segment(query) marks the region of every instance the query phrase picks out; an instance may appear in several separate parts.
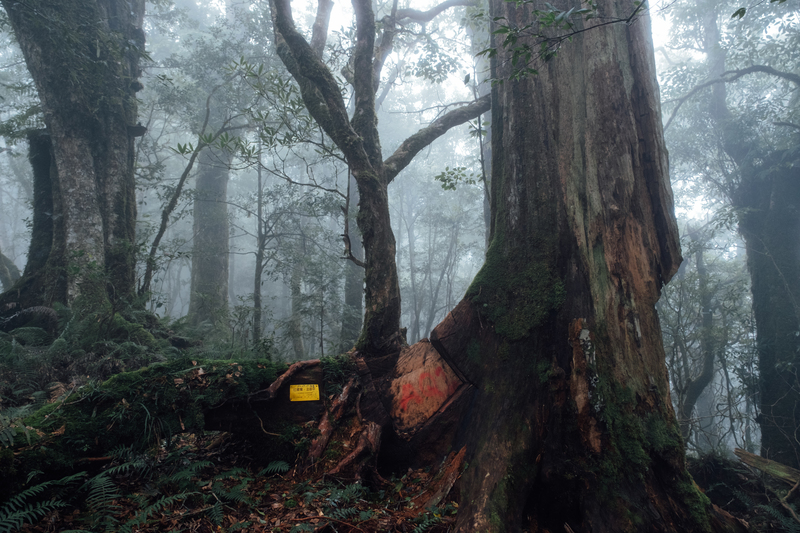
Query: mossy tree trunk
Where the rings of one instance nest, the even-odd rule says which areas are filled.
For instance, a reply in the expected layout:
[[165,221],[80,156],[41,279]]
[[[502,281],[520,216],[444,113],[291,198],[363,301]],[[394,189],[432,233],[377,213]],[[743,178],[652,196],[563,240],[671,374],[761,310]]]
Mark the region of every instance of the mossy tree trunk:
[[[133,162],[133,138],[137,114],[136,92],[141,86],[137,80],[140,74],[139,60],[144,50],[143,16],[145,3],[141,0],[71,0],[55,4],[37,1],[2,0],[38,92],[52,148],[52,176],[60,194],[59,231],[53,234],[52,250],[60,255],[49,264],[61,269],[65,288],[63,302],[78,307],[77,312],[96,310],[106,301],[131,298],[134,291],[135,204]],[[49,303],[46,295],[61,292],[46,287],[31,297],[39,304]],[[31,301],[18,290],[17,304],[25,306]]]
[[189,314],[189,321],[195,325],[206,323],[218,326],[227,316],[228,306],[229,250],[229,227],[227,203],[227,189],[230,172],[231,154],[226,151],[209,147],[204,150],[198,159],[198,171],[195,191],[192,263]]
[[[494,86],[492,93],[492,215],[491,242],[486,261],[464,299],[431,336],[431,343],[472,391],[456,441],[466,446],[468,467],[462,476],[457,531],[711,531],[714,513],[685,470],[683,445],[671,403],[659,322],[654,308],[662,287],[674,274],[681,260],[673,209],[648,17],[643,15],[630,24],[599,25],[574,36],[535,76]],[[494,0],[491,14],[519,27],[531,22],[530,7]],[[637,9],[632,0],[614,0],[600,5],[601,17],[625,19]],[[510,78],[510,52],[501,51],[493,66],[495,79]],[[574,4],[562,1],[555,6],[567,10]]]

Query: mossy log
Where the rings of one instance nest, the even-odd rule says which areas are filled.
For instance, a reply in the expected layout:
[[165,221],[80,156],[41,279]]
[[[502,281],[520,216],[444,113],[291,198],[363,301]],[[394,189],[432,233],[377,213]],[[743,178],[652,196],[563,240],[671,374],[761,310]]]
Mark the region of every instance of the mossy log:
[[[168,444],[170,437],[180,433],[212,429],[258,435],[277,440],[299,422],[319,419],[323,408],[322,365],[319,360],[302,362],[289,366],[265,360],[244,361],[179,359],[171,362],[155,364],[137,371],[121,373],[101,383],[89,383],[44,406],[18,424],[14,453],[17,473],[24,479],[27,472],[37,469],[52,475],[59,475],[125,447],[143,451]],[[289,389],[295,383],[318,384],[320,393],[316,401],[290,402]]]

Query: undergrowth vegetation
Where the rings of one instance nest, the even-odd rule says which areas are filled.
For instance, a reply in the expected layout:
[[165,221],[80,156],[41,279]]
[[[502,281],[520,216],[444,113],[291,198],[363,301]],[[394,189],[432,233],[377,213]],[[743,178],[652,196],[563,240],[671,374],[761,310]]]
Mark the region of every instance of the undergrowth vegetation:
[[[184,321],[164,322],[142,313],[98,312],[78,320],[62,306],[0,333],[0,486],[0,533],[15,531],[92,531],[97,533],[163,531],[316,531],[330,523],[338,531],[434,531],[450,521],[456,510],[454,504],[428,510],[416,508],[412,497],[421,494],[432,475],[426,472],[410,473],[377,491],[355,482],[315,475],[297,475],[292,463],[303,455],[318,431],[309,425],[256,418],[261,428],[243,436],[205,429],[205,414],[237,400],[247,407],[253,394],[265,389],[287,368],[270,337],[249,345],[202,325],[191,328]],[[320,364],[328,398],[339,394],[356,369],[349,355],[323,358]],[[333,463],[355,445],[349,439],[358,434],[345,423],[323,459]]]
[[248,446],[220,433],[202,436],[186,435],[176,438],[169,451],[162,447],[157,453],[136,453],[130,448],[117,449],[99,472],[84,471],[61,479],[33,484],[0,507],[0,533],[15,531],[33,532],[55,527],[55,532],[92,531],[97,533],[179,531],[282,531],[295,533],[320,530],[327,524],[335,525],[333,531],[441,531],[443,525],[451,523],[457,507],[450,502],[441,508],[415,509],[411,497],[423,489],[431,476],[424,471],[393,479],[384,491],[371,490],[360,483],[342,482],[332,479],[305,479],[292,476],[290,464],[284,461],[272,461],[260,468],[250,464],[239,466],[246,458]]

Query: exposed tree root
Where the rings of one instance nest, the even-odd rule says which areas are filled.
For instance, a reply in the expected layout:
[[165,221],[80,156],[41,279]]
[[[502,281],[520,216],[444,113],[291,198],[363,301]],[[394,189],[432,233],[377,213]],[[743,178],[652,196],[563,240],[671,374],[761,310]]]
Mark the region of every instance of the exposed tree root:
[[343,388],[341,392],[334,400],[331,406],[324,413],[318,425],[320,433],[313,441],[305,460],[303,469],[307,469],[315,463],[319,461],[327,446],[338,422],[347,411],[355,390],[357,389],[356,378],[352,377]]
[[382,477],[378,474],[375,466],[375,462],[380,445],[381,440],[382,426],[374,422],[367,421],[364,426],[360,435],[355,450],[341,460],[338,465],[328,472],[327,475],[335,476],[341,475],[347,470],[354,466],[355,476],[356,479],[373,478],[379,482],[383,482]]

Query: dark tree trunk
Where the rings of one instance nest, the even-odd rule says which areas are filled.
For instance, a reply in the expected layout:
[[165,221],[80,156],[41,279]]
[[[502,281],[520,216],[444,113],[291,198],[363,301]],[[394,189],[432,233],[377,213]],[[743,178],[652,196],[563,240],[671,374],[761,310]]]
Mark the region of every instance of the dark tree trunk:
[[[740,232],[745,241],[753,298],[753,310],[757,334],[756,342],[759,360],[759,423],[762,435],[761,455],[794,467],[800,467],[800,439],[797,434],[800,423],[800,337],[796,334],[800,329],[800,237],[797,208],[800,203],[799,171],[793,151],[774,151],[759,145],[758,137],[750,131],[746,121],[737,119],[727,106],[727,88],[725,83],[713,84],[709,112],[717,127],[721,149],[737,166],[738,182],[732,185],[732,203],[738,214]],[[726,69],[726,52],[722,45],[718,25],[716,4],[708,5],[699,0],[706,11],[703,19],[704,45],[710,78],[720,77]]]
[[742,209],[739,219],[739,228],[746,244],[748,269],[750,273],[754,315],[757,333],[756,341],[759,363],[759,423],[761,427],[761,452],[762,456],[796,468],[800,466],[800,442],[797,437],[800,426],[800,338],[797,333],[800,329],[800,216],[797,208],[800,204],[800,170],[797,166],[785,165],[782,159],[783,153],[777,152],[765,160],[761,168],[745,169],[744,179],[737,193],[736,204]]
[[228,309],[229,245],[229,231],[227,203],[227,189],[229,177],[230,153],[208,147],[198,158],[198,169],[195,192],[192,264],[189,315],[190,322],[195,325],[206,323],[218,326],[227,315]]
[[[61,194],[59,230],[54,233],[51,252],[60,254],[49,258],[48,264],[61,269],[65,282],[65,293],[49,285],[26,300],[47,303],[45,294],[76,307],[78,313],[94,311],[106,301],[127,299],[134,294],[135,205],[133,163],[133,140],[137,111],[135,92],[141,87],[137,80],[140,74],[139,61],[144,49],[144,34],[142,28],[144,1],[95,0],[72,0],[56,4],[2,0],[38,91],[52,148],[52,176],[57,176],[57,188]],[[25,297],[20,290],[18,304],[25,305]]]

